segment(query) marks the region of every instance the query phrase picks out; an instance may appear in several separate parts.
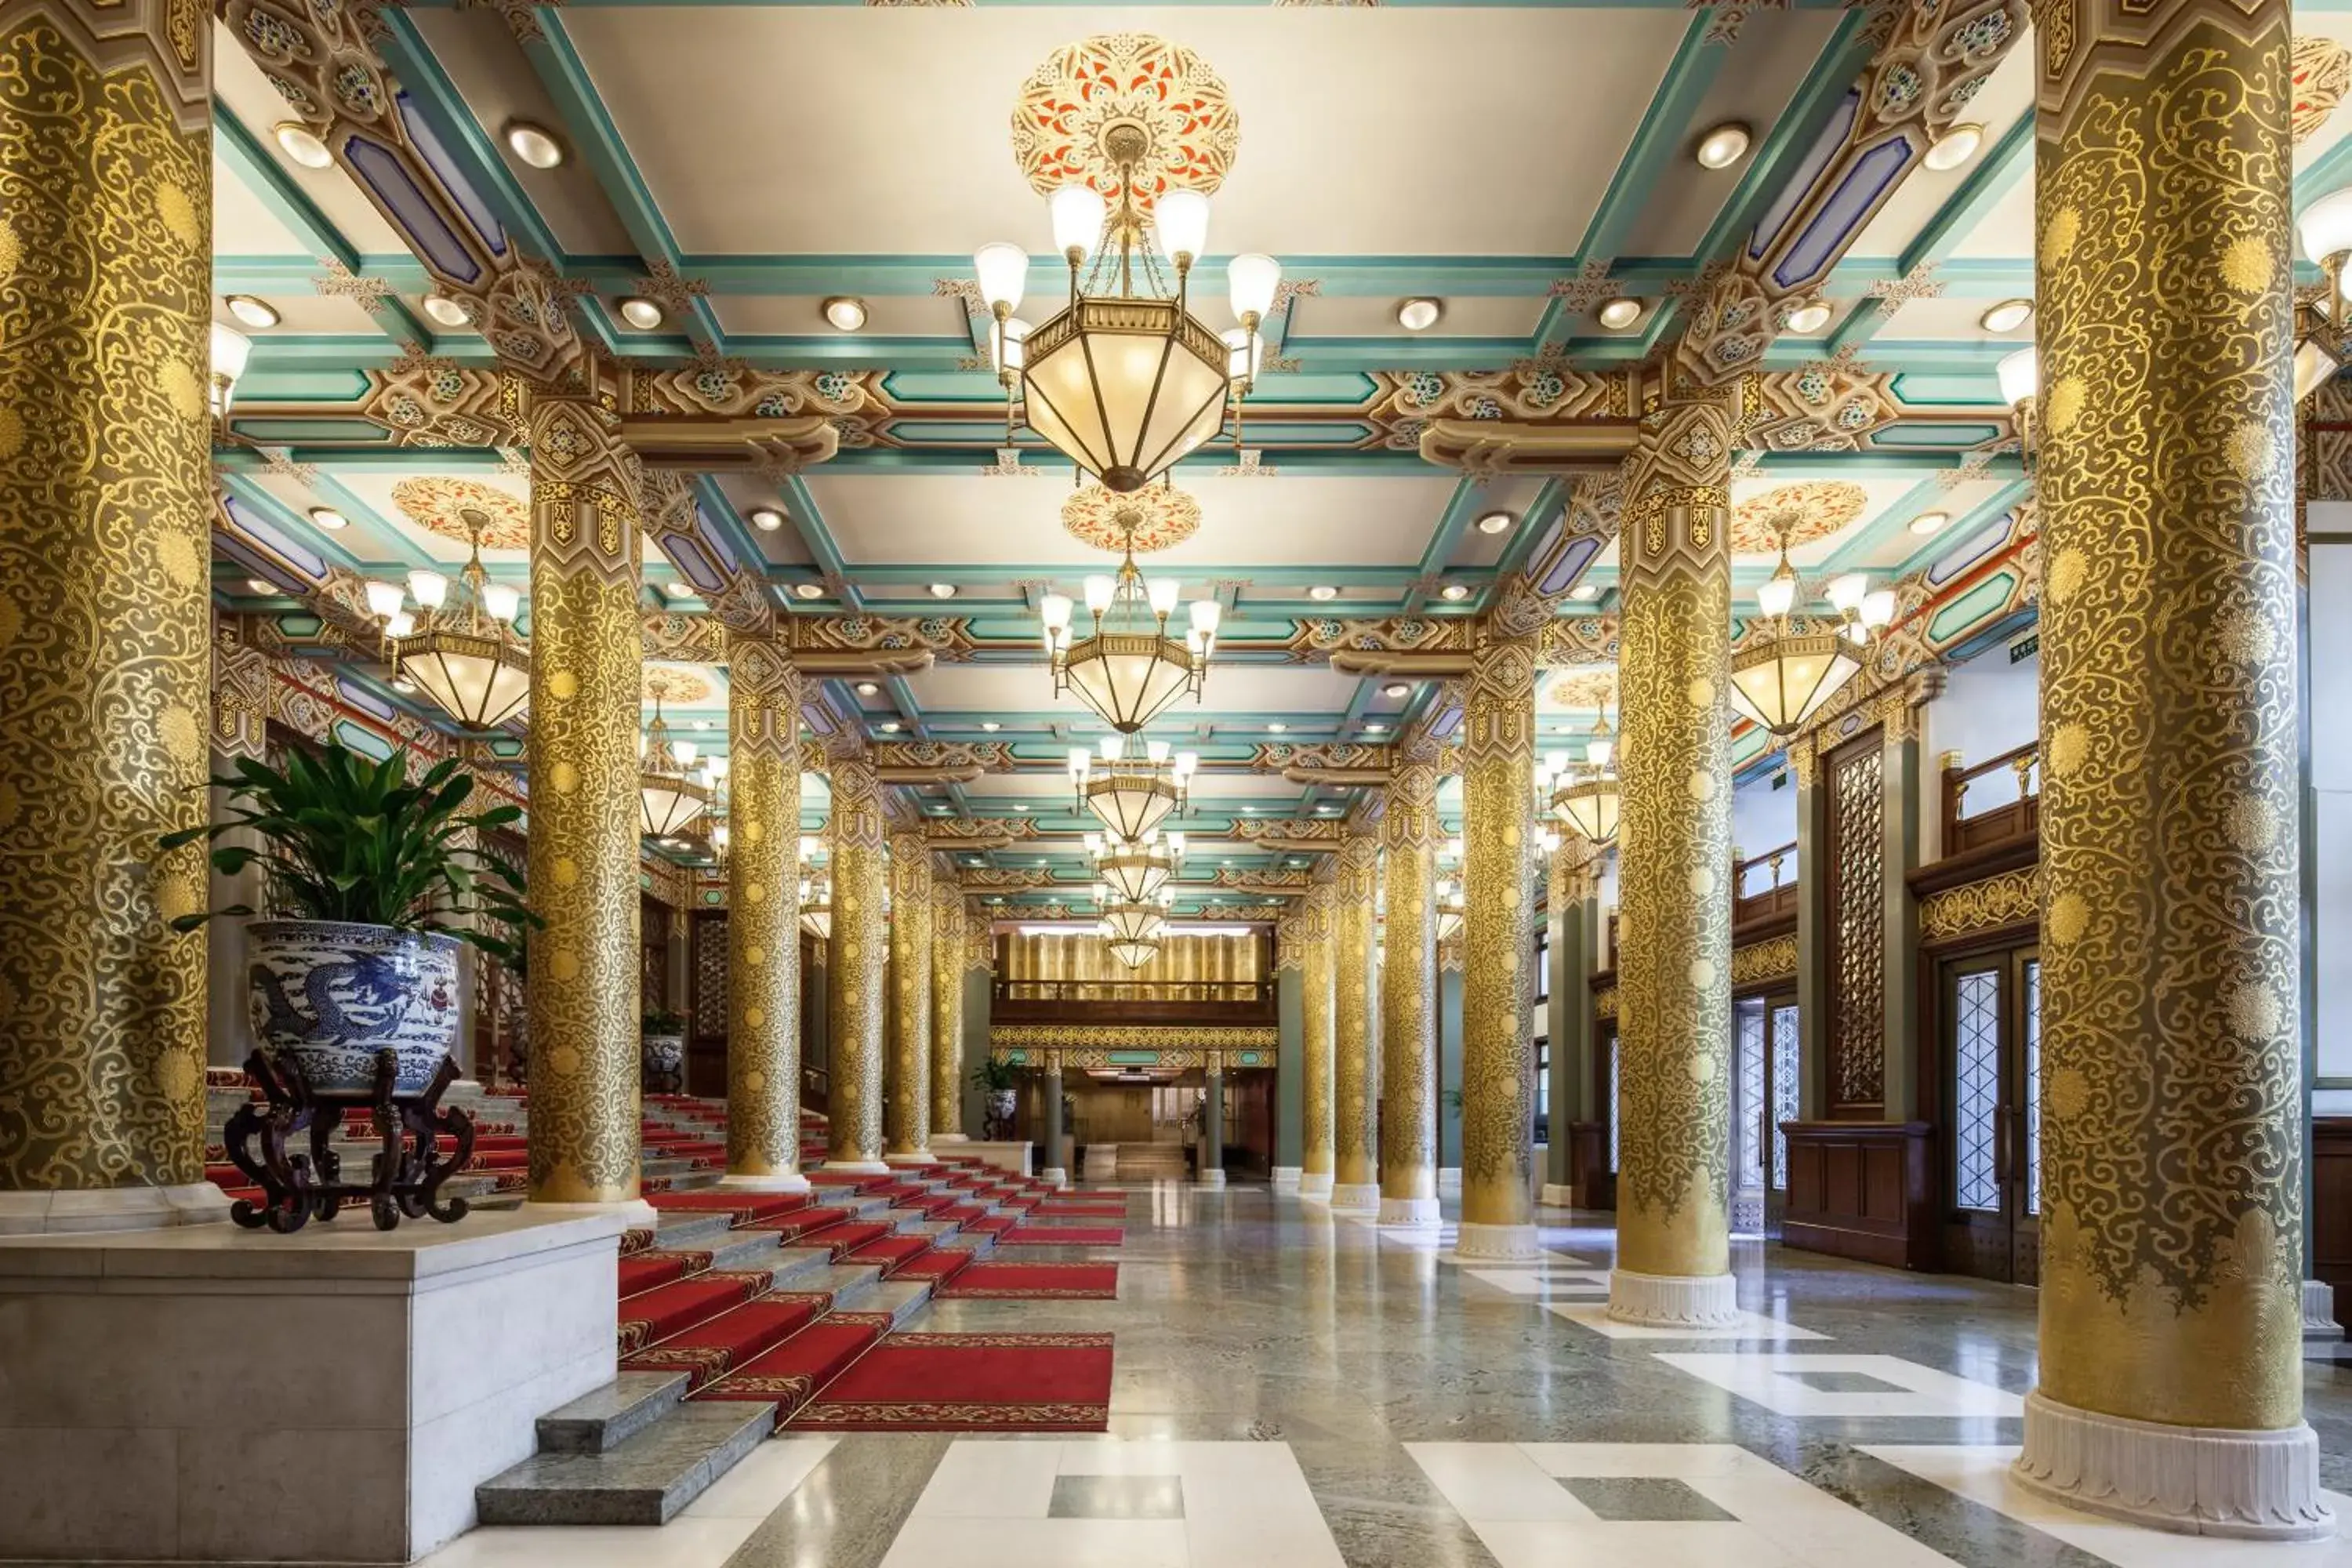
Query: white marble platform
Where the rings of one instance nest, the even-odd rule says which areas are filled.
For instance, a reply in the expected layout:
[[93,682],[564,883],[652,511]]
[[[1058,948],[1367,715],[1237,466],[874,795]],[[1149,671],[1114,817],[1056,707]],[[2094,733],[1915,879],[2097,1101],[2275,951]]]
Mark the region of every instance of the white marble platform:
[[958,1157],[969,1157],[1013,1174],[1024,1177],[1032,1174],[1032,1157],[1035,1146],[1024,1141],[1002,1141],[971,1140],[952,1146],[944,1152]]
[[475,1486],[531,1453],[537,1416],[614,1378],[620,1214],[478,1213],[451,1226],[420,1219],[378,1233],[362,1210],[288,1237],[215,1225],[139,1233],[0,1237],[0,1473],[22,1505],[0,1508],[0,1559],[407,1563],[472,1526]]

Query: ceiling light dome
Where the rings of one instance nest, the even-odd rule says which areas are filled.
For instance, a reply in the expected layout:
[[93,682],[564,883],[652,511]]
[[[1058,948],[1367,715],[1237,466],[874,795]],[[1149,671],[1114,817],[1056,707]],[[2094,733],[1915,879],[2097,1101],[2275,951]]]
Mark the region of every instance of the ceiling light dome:
[[709,785],[688,775],[691,747],[671,745],[662,712],[663,687],[654,686],[655,711],[641,764],[640,791],[645,834],[658,838],[678,835],[712,804],[713,793]]
[[1171,752],[1167,742],[1154,741],[1139,749],[1118,736],[1104,737],[1100,757],[1082,747],[1070,750],[1067,771],[1080,805],[1099,819],[1115,841],[1141,843],[1170,814],[1184,808],[1190,780],[1198,766],[1197,752]]
[[1069,691],[1118,733],[1134,734],[1183,696],[1200,698],[1223,609],[1214,598],[1193,601],[1188,608],[1189,628],[1181,639],[1170,636],[1170,620],[1178,608],[1179,585],[1172,578],[1146,581],[1135,564],[1131,524],[1117,576],[1094,575],[1086,579],[1085,595],[1094,628],[1087,637],[1074,635],[1072,600],[1059,593],[1045,595],[1040,606],[1041,625],[1056,696]]
[[478,509],[468,507],[460,511],[473,544],[453,604],[448,580],[435,572],[420,570],[410,573],[410,590],[425,616],[416,632],[394,641],[395,672],[404,673],[463,728],[489,731],[522,714],[530,698],[530,659],[527,647],[513,634],[512,623],[520,610],[520,594],[513,585],[490,583],[481,561],[481,539],[491,520]]
[[1160,835],[1156,828],[1148,831],[1141,840],[1116,840],[1090,835],[1088,848],[1093,855],[1095,874],[1118,900],[1136,904],[1157,900],[1179,872],[1185,849],[1182,834]]

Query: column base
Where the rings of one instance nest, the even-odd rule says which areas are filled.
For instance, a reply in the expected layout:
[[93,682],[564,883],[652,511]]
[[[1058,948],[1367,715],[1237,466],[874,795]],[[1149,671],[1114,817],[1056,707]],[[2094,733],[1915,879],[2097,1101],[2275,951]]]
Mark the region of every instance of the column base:
[[1197,1178],[1197,1185],[1213,1188],[1222,1188],[1227,1184],[1224,1171],[1221,1168],[1209,1168],[1199,1173]]
[[1546,1183],[1540,1188],[1538,1201],[1540,1206],[1564,1208],[1574,1207],[1572,1185]]
[[1331,1202],[1334,1194],[1334,1176],[1328,1172],[1318,1173],[1302,1172],[1297,1178],[1297,1194],[1303,1199],[1310,1199]]
[[215,1184],[202,1182],[184,1184],[46,1191],[0,1192],[0,1235],[51,1234],[149,1230],[228,1221],[231,1200]]
[[659,1212],[643,1197],[608,1202],[556,1202],[527,1200],[519,1210],[525,1215],[551,1218],[576,1215],[613,1215],[620,1217],[631,1226],[656,1225]]
[[962,1144],[972,1141],[968,1135],[961,1132],[939,1132],[932,1135],[931,1141],[934,1145],[946,1144]]
[[2027,1491],[2073,1508],[2174,1533],[2273,1541],[2308,1541],[2333,1537],[2336,1521],[2319,1492],[2316,1433],[2306,1424],[2275,1431],[2198,1428],[2140,1421],[2079,1409],[2048,1398],[2037,1388],[2025,1397],[2023,1447],[2011,1474]]
[[794,1193],[809,1191],[811,1185],[805,1175],[796,1172],[763,1174],[727,1174],[720,1177],[716,1185],[719,1189],[748,1192]]
[[1660,1276],[1639,1273],[1620,1268],[1612,1270],[1607,1316],[1613,1321],[1641,1326],[1668,1328],[1719,1328],[1734,1326],[1740,1321],[1733,1274],[1705,1277]]
[[1057,1188],[1066,1188],[1069,1184],[1069,1178],[1066,1168],[1058,1167],[1047,1167],[1041,1172],[1039,1179]]
[[1303,1173],[1303,1167],[1274,1166],[1271,1172],[1272,1187],[1278,1191],[1294,1191],[1297,1189]]
[[2302,1304],[2303,1337],[2306,1342],[2330,1342],[2342,1340],[2344,1332],[2335,1315],[2332,1287],[2323,1280],[2308,1279],[2302,1282]]
[[1379,1202],[1378,1223],[1383,1226],[1435,1227],[1441,1223],[1439,1201],[1435,1197],[1383,1198]]
[[830,1171],[854,1174],[892,1174],[892,1167],[883,1160],[853,1161],[829,1158],[824,1162],[824,1168]]
[[1455,1250],[1460,1258],[1507,1261],[1536,1260],[1545,1256],[1538,1228],[1531,1225],[1486,1225],[1465,1221],[1460,1226]]
[[928,1148],[911,1152],[893,1152],[885,1155],[885,1164],[889,1167],[916,1166],[927,1165],[937,1163],[935,1157]]
[[1377,1212],[1381,1205],[1378,1183],[1335,1184],[1330,1194],[1330,1206],[1336,1211],[1357,1212]]

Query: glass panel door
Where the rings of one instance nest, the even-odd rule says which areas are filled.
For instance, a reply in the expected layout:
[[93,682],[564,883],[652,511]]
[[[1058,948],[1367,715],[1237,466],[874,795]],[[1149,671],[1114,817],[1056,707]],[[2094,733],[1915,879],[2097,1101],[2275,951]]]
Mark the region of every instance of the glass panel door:
[[2033,949],[2017,949],[1946,963],[1940,996],[1948,1088],[1946,1136],[1947,1266],[1955,1271],[2018,1284],[2038,1279],[2039,1138],[2039,963]]

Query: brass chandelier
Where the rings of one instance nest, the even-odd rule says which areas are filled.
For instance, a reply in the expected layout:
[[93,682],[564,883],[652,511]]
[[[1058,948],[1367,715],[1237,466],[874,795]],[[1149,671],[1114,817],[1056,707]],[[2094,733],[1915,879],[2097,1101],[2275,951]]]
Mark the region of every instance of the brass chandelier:
[[662,692],[655,690],[655,716],[641,754],[640,794],[645,834],[658,839],[677,836],[712,805],[714,792],[710,785],[690,775],[697,750],[692,742],[671,742],[662,713]]
[[408,594],[415,599],[418,614],[407,615],[395,584],[369,584],[370,606],[384,618],[396,676],[407,679],[461,726],[475,731],[490,730],[523,713],[529,700],[530,659],[528,649],[511,629],[521,602],[518,588],[490,582],[481,561],[482,538],[491,519],[478,509],[467,508],[461,515],[471,538],[470,556],[457,581],[453,601],[451,581],[440,573],[420,568],[408,573]]
[[1088,833],[1085,840],[1106,901],[1141,903],[1158,900],[1177,874],[1184,853],[1184,836],[1179,832],[1163,835],[1155,826],[1135,840],[1109,838],[1100,833]]
[[1087,576],[1083,590],[1093,629],[1084,637],[1073,636],[1073,601],[1059,593],[1045,595],[1040,605],[1041,624],[1056,697],[1070,692],[1120,735],[1136,733],[1183,696],[1201,697],[1223,607],[1213,597],[1192,602],[1187,612],[1188,628],[1181,640],[1170,636],[1170,622],[1178,608],[1180,585],[1174,579],[1144,579],[1134,559],[1134,516],[1123,519],[1126,543],[1117,574]]
[[1570,763],[1564,755],[1550,759],[1548,767],[1552,787],[1549,803],[1554,816],[1598,848],[1613,841],[1618,830],[1621,803],[1620,783],[1612,767],[1615,749],[1605,712],[1597,716],[1586,745],[1581,766]]
[[1863,650],[1873,632],[1892,623],[1896,597],[1893,588],[1872,589],[1863,573],[1845,574],[1829,582],[1824,594],[1844,624],[1834,630],[1796,631],[1792,615],[1803,588],[1789,560],[1786,529],[1780,532],[1780,560],[1773,576],[1757,591],[1758,608],[1774,629],[1734,654],[1731,663],[1732,701],[1741,712],[1776,735],[1792,734],[1863,668]]
[[1157,952],[1165,929],[1167,908],[1172,900],[1172,893],[1165,889],[1152,900],[1112,900],[1104,904],[1100,931],[1110,952],[1131,968],[1139,967]]
[[1100,820],[1112,841],[1139,843],[1172,812],[1181,813],[1186,805],[1190,781],[1198,765],[1198,754],[1189,751],[1171,753],[1168,742],[1151,740],[1134,754],[1125,736],[1112,735],[1100,740],[1098,766],[1096,752],[1076,747],[1068,752],[1067,772],[1079,803]]

